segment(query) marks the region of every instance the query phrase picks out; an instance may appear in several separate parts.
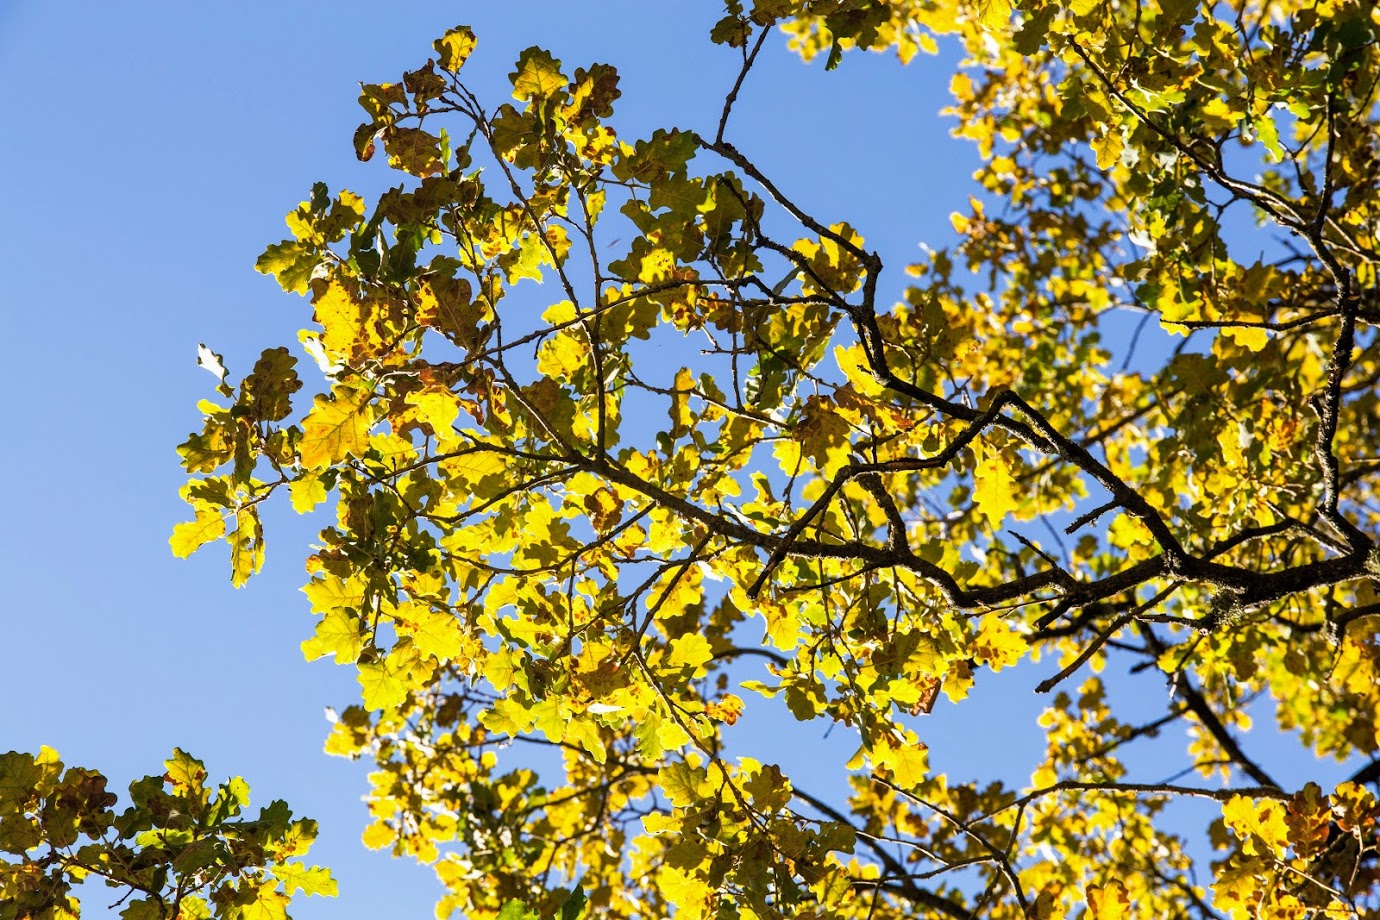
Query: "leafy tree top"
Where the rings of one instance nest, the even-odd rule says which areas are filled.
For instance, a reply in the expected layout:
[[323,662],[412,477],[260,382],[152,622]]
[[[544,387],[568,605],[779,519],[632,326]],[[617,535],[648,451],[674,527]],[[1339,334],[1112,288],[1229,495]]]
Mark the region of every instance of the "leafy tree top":
[[[260,504],[281,492],[302,513],[331,502],[337,515],[306,564],[317,629],[303,651],[357,668],[363,703],[342,713],[327,750],[376,759],[366,843],[433,863],[448,892],[437,910],[477,918],[593,912],[608,917],[1350,917],[1380,908],[1373,785],[1380,777],[1376,397],[1379,15],[1372,3],[980,0],[731,0],[710,38],[737,51],[741,69],[713,134],[671,128],[632,140],[615,133],[618,74],[605,63],[571,69],[540,47],[520,54],[506,102],[478,99],[462,76],[477,39],[463,26],[437,40],[432,58],[394,83],[364,84],[355,151],[403,174],[375,203],[319,183],[257,265],[313,305],[301,342],[320,372],[310,401],[288,348],[269,348],[237,388],[209,348],[201,354],[229,405],[204,402],[205,426],[181,447],[195,519],[172,535],[179,555],[224,537],[238,585],[263,564]],[[969,210],[951,217],[960,240],[895,277],[845,215],[810,215],[733,141],[733,102],[777,26],[798,53],[836,67],[850,49],[895,50],[903,61],[946,40],[964,48],[949,112],[982,155]],[[1053,657],[1046,757],[1023,788],[931,771],[921,720],[940,694],[959,703],[979,673]],[[858,737],[846,803],[793,785],[790,763],[764,764],[732,754],[734,724],[763,697],[780,697],[799,721],[840,723]],[[1242,740],[1258,697],[1308,751],[1362,764],[1350,783],[1285,790]],[[1109,666],[1169,684],[1164,713],[1143,724],[1117,716],[1098,672]],[[1190,736],[1182,775],[1162,783],[1128,782],[1139,741],[1182,723]],[[1218,800],[1211,868],[1163,818],[1177,796]],[[539,776],[504,755],[512,741],[559,747],[564,770]],[[1161,355],[1137,347],[1147,321],[1183,337]],[[1253,234],[1225,230],[1238,211],[1258,224]]]

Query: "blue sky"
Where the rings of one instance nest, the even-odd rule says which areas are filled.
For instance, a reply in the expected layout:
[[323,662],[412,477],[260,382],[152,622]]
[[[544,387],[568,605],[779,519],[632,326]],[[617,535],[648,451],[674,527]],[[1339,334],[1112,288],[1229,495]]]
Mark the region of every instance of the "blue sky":
[[[432,39],[459,22],[473,25],[481,42],[466,71],[473,90],[495,105],[507,97],[506,75],[521,48],[540,43],[572,67],[608,61],[624,76],[616,126],[626,140],[672,125],[710,130],[736,71],[736,55],[705,40],[719,10],[714,2],[409,2],[73,3],[0,0],[0,80],[10,101],[0,161],[6,219],[0,227],[5,355],[0,372],[8,435],[0,466],[6,486],[0,556],[6,591],[0,610],[0,750],[56,746],[67,762],[103,770],[117,788],[157,767],[176,744],[204,759],[213,775],[243,774],[259,806],[279,797],[322,823],[314,860],[336,869],[342,897],[299,902],[295,917],[429,916],[438,890],[428,870],[362,850],[364,769],[323,755],[324,706],[342,707],[358,697],[352,670],[303,660],[297,645],[312,629],[300,562],[318,525],[279,507],[269,514],[267,568],[245,590],[231,589],[223,546],[179,562],[168,552],[167,535],[184,514],[175,446],[199,423],[196,400],[213,397],[212,378],[195,364],[197,342],[209,343],[238,378],[264,347],[293,343],[309,307],[251,269],[258,252],[285,235],[282,218],[320,180],[370,196],[393,181],[381,162],[358,164],[351,149],[358,81],[385,82],[426,60]],[[940,116],[952,60],[922,58],[904,70],[889,56],[850,56],[836,74],[805,65],[771,41],[735,112],[731,139],[816,217],[850,221],[896,270],[917,254],[916,243],[949,240],[948,214],[965,203],[976,152],[950,137]],[[925,726],[937,766],[981,773],[994,760],[1026,776],[1040,740],[1032,718],[1047,701],[1029,692],[1036,679],[1020,673],[984,679],[965,709],[938,712]],[[783,726],[765,718],[757,757],[786,742]],[[834,737],[822,769],[851,754],[853,740]],[[115,896],[99,889],[86,897],[90,917]]]

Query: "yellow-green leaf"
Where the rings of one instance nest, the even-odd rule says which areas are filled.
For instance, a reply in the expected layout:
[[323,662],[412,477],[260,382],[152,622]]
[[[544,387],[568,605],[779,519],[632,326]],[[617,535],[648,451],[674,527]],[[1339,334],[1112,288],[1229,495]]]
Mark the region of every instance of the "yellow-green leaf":
[[546,98],[559,91],[568,83],[567,78],[560,72],[560,61],[552,57],[549,52],[537,47],[531,47],[522,52],[516,65],[517,70],[509,75],[513,88],[513,97],[519,100],[526,100],[534,98]]
[[343,608],[329,610],[317,625],[314,636],[300,643],[305,658],[309,661],[331,654],[338,664],[348,664],[357,660],[367,641],[360,618]]
[[438,63],[443,69],[453,73],[458,72],[476,47],[477,39],[470,27],[462,25],[448,31],[432,44],[439,56]]
[[224,535],[226,528],[223,515],[219,510],[208,507],[197,508],[195,521],[176,524],[169,541],[173,554],[180,558],[186,558],[203,545],[218,539]]
[[300,514],[309,512],[326,500],[328,492],[319,474],[313,471],[304,473],[296,479],[289,483],[289,490],[291,503],[295,511]]
[[282,884],[284,892],[290,897],[296,892],[301,891],[308,895],[336,896],[338,892],[336,882],[332,877],[329,869],[318,867],[308,867],[296,861],[277,863],[272,871],[275,878]]
[[338,389],[331,396],[317,395],[313,409],[303,421],[303,433],[299,446],[302,465],[309,469],[317,469],[341,462],[348,456],[362,456],[368,446],[368,436],[372,423],[369,396],[367,392]]

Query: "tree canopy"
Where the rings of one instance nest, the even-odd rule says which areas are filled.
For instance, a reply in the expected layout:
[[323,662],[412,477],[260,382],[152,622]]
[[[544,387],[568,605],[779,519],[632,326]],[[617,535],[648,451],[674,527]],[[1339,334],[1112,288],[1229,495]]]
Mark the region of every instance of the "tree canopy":
[[[223,399],[201,402],[205,426],[180,446],[194,518],[171,537],[179,556],[224,539],[237,585],[264,563],[263,502],[335,511],[306,567],[316,627],[302,651],[357,669],[362,699],[339,714],[326,751],[374,761],[365,844],[431,864],[447,890],[437,916],[762,918],[1359,917],[1380,909],[1380,544],[1380,340],[1380,186],[1380,12],[1367,0],[758,0],[730,0],[708,39],[736,51],[740,70],[712,131],[668,128],[637,139],[617,134],[617,71],[530,47],[513,66],[511,100],[480,99],[464,79],[477,36],[457,26],[397,82],[362,85],[355,152],[400,174],[376,202],[318,183],[256,266],[312,305],[300,348],[270,347],[237,385],[214,350],[201,349]],[[961,47],[947,114],[981,154],[968,209],[950,217],[959,241],[891,272],[845,214],[812,214],[734,141],[734,100],[783,33],[791,51],[835,69],[860,50],[915,54]],[[1024,785],[931,770],[923,716],[942,698],[959,706],[981,675],[1042,659],[1059,667],[1029,690],[1046,694],[1046,756]],[[62,873],[92,871],[64,854],[73,820],[48,753],[0,761],[0,843],[7,916],[59,916],[67,905]],[[769,764],[735,753],[735,723],[766,700],[782,701],[802,732],[851,731],[858,747],[837,792],[795,784],[790,756]],[[167,891],[254,861],[205,848],[224,823],[147,839],[149,819],[111,821],[88,796],[95,822],[154,846],[158,883],[116,875],[153,917],[177,915]],[[1250,746],[1251,708],[1311,755],[1355,765],[1349,782],[1286,788]],[[280,916],[302,870],[251,869],[258,895],[210,897],[180,915]],[[1180,767],[1149,779],[1136,761],[1148,738],[1186,729]],[[1116,699],[1133,681],[1158,693],[1159,713],[1127,715]],[[1187,827],[1175,802],[1205,799],[1211,814]],[[553,748],[561,766],[537,771],[523,754]],[[1148,323],[1174,334],[1169,346],[1149,343]]]

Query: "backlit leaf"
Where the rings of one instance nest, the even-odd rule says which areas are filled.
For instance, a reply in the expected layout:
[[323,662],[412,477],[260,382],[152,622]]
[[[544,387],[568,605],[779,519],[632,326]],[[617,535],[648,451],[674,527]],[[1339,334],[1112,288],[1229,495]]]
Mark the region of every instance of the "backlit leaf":
[[362,456],[368,445],[369,430],[372,426],[371,409],[367,393],[340,389],[329,396],[317,395],[314,407],[302,423],[303,433],[299,446],[303,466],[309,469],[318,469],[339,462],[349,456]]
[[443,69],[455,73],[459,71],[475,48],[477,39],[469,26],[459,26],[448,31],[433,43],[439,57],[438,62]]

